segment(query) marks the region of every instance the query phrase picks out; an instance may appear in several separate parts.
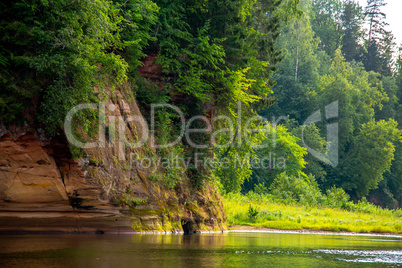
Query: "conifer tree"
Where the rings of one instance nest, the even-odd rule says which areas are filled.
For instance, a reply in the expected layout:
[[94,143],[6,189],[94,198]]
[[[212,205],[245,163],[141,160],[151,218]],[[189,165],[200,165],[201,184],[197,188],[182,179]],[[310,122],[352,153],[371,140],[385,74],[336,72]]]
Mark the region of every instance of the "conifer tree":
[[361,60],[362,48],[360,43],[362,35],[362,27],[364,20],[364,15],[361,7],[354,0],[350,0],[344,4],[343,13],[341,17],[343,32],[342,47],[342,51],[345,58],[348,61],[356,60],[357,61]]
[[381,52],[381,47],[385,47],[389,46],[383,42],[391,40],[385,36],[387,36],[387,32],[385,27],[389,24],[385,22],[386,14],[381,11],[381,8],[385,6],[386,4],[385,0],[368,0],[367,5],[365,9],[366,20],[368,21],[369,25],[368,39],[366,40],[367,48],[367,53],[366,53],[363,61],[367,71],[373,71],[378,72],[382,74],[389,75],[390,71],[384,63],[384,56]]

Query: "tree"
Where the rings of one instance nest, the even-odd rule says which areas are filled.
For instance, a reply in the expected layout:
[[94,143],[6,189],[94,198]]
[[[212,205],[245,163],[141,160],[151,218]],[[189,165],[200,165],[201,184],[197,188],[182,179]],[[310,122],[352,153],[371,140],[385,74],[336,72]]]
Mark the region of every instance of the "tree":
[[[48,132],[53,134],[59,132],[64,121],[64,117],[71,108],[80,102],[93,102],[97,100],[94,90],[94,86],[103,87],[106,82],[101,79],[105,75],[109,75],[113,83],[119,83],[126,80],[128,65],[119,54],[124,48],[139,40],[127,40],[123,41],[120,35],[121,30],[119,26],[122,20],[116,5],[111,2],[97,0],[69,1],[65,0],[61,1],[34,0],[32,1],[17,1],[2,3],[3,7],[0,11],[1,22],[0,27],[2,33],[1,40],[2,62],[8,64],[6,69],[1,70],[1,84],[5,86],[6,92],[0,92],[1,106],[5,108],[6,113],[0,119],[7,122],[9,118],[23,118],[22,110],[26,110],[25,115],[30,124],[40,121]],[[88,117],[82,116],[82,124],[88,128]],[[39,116],[32,116],[39,111]]]
[[394,74],[395,70],[394,53],[395,53],[396,43],[395,38],[391,31],[384,31],[382,38],[379,43],[379,48],[381,56],[382,63],[381,64],[382,69],[380,71],[381,74],[386,76],[390,76]]
[[365,14],[369,24],[369,30],[368,35],[369,33],[368,42],[370,43],[375,40],[377,40],[378,41],[381,37],[383,33],[385,26],[389,24],[384,21],[386,17],[385,13],[381,12],[381,8],[385,6],[386,5],[385,0],[367,0],[367,5],[365,9]]
[[377,121],[383,119],[381,120],[386,120],[390,118],[396,119],[397,115],[397,110],[399,105],[398,100],[397,93],[398,95],[398,88],[396,78],[391,76],[383,76],[381,80],[384,91],[387,95],[388,99],[389,100],[383,103],[383,107],[380,109],[377,107],[375,111],[375,117]]
[[346,159],[347,163],[345,167],[346,175],[349,178],[342,183],[342,187],[350,191],[354,192],[356,197],[360,198],[368,195],[369,191],[378,187],[378,183],[383,180],[383,174],[390,169],[392,160],[394,159],[395,146],[395,142],[401,139],[401,131],[397,129],[397,122],[391,119],[387,121],[382,120],[378,122],[371,121],[367,123],[363,124],[356,138],[350,153]]
[[367,47],[367,52],[364,56],[364,60],[363,61],[367,71],[373,71],[378,72],[385,75],[390,75],[391,71],[389,67],[388,59],[391,59],[390,55],[392,54],[393,44],[393,38],[390,32],[386,31],[385,27],[388,25],[385,21],[386,16],[385,13],[381,12],[381,7],[383,7],[387,4],[382,0],[368,0],[365,12],[366,17],[369,23],[369,27],[368,40],[366,41]]
[[289,175],[298,176],[303,173],[302,171],[305,167],[307,163],[305,162],[304,158],[307,153],[306,149],[302,147],[298,144],[299,138],[293,135],[282,125],[275,126],[271,124],[267,124],[265,127],[268,132],[260,145],[265,147],[256,150],[256,157],[253,162],[251,162],[253,169],[253,173],[249,180],[245,182],[242,188],[245,193],[253,189],[255,185],[262,183],[269,187],[274,179],[280,174],[284,172]]
[[391,209],[396,209],[400,207],[402,203],[402,180],[400,174],[402,174],[402,142],[397,141],[395,147],[394,158],[391,163],[391,168],[383,174],[383,180],[378,183],[378,188],[370,191],[370,195],[374,203]]
[[342,39],[341,15],[342,13],[342,1],[338,0],[314,0],[312,6],[312,17],[311,22],[312,28],[317,37],[320,39],[319,48],[326,52],[328,55],[332,56],[336,49],[340,46]]
[[[327,142],[321,133],[321,131],[316,124],[312,124],[307,126],[302,126],[295,120],[287,119],[285,124],[289,129],[292,134],[299,138],[298,144],[302,147],[307,146],[320,153],[325,154],[328,146]],[[306,174],[312,174],[317,180],[320,184],[321,187],[330,186],[332,185],[326,185],[326,173],[320,161],[310,154],[306,154],[305,158],[306,162],[306,167],[302,170]]]
[[278,48],[282,48],[283,59],[278,66],[278,71],[274,74],[273,79],[277,82],[273,89],[275,97],[278,99],[274,105],[268,109],[262,111],[260,114],[269,119],[273,116],[279,117],[287,115],[300,121],[306,118],[309,113],[312,109],[306,96],[308,89],[318,78],[318,72],[319,64],[315,50],[317,48],[319,40],[314,38],[314,34],[311,28],[310,20],[308,15],[311,7],[308,1],[301,4],[301,8],[305,13],[299,18],[295,18],[290,21],[282,28],[282,32],[277,44]]
[[[213,107],[214,112],[211,118],[215,129],[230,128],[233,133],[244,133],[244,125],[237,123],[238,119],[243,120],[256,115],[257,108],[264,105],[269,106],[272,82],[271,77],[276,64],[280,59],[280,54],[274,46],[279,35],[279,26],[283,15],[282,11],[292,7],[297,0],[284,1],[274,0],[265,1],[253,0],[172,1],[158,0],[155,1],[160,8],[158,19],[153,29],[153,36],[155,40],[148,49],[158,54],[157,62],[161,64],[164,72],[166,85],[164,89],[171,94],[183,96],[184,101],[179,102],[182,107],[195,107],[186,111],[191,114],[207,104]],[[256,154],[251,146],[244,144],[240,146],[233,146],[240,136],[222,135],[215,137],[216,144],[228,144],[225,148],[215,147],[214,152],[217,159],[227,158],[234,164],[237,156],[243,158]],[[242,166],[232,166],[228,169],[215,169],[214,174],[221,179],[221,183],[226,191],[239,191],[242,183],[251,175],[250,162]],[[213,122],[214,118],[223,115],[228,117],[236,124],[228,126],[225,122]],[[238,101],[242,103],[241,115],[236,114]],[[254,137],[255,143],[261,142],[258,137]]]
[[342,52],[346,60],[349,61],[355,60],[356,61],[361,61],[363,49],[361,45],[362,31],[362,27],[364,20],[364,15],[361,6],[353,0],[349,0],[349,1],[345,3],[341,17],[343,33],[342,44]]
[[379,72],[381,69],[383,61],[382,62],[381,56],[379,50],[379,46],[376,40],[373,40],[368,44],[367,51],[364,55],[363,62],[366,70],[369,71]]
[[398,104],[396,112],[396,119],[400,127],[402,126],[402,46],[400,46],[398,50],[397,65],[397,72],[396,81],[398,88],[396,96],[397,96],[398,100]]
[[[350,155],[358,140],[357,136],[363,124],[373,121],[375,107],[382,107],[383,103],[389,99],[383,91],[383,86],[378,74],[371,72],[366,72],[362,66],[356,63],[352,64],[346,62],[342,55],[340,50],[337,50],[330,69],[327,75],[322,76],[318,84],[318,103],[327,104],[337,101],[339,109],[338,123],[339,127],[338,145],[339,155],[339,165],[335,168],[325,165],[325,170],[327,174],[325,182],[325,188],[335,185],[349,191],[349,193],[354,194],[355,189],[347,186],[350,179],[349,175],[351,171],[348,167],[352,168],[358,165],[357,160]],[[326,126],[323,124],[318,124],[322,133],[326,133]],[[371,156],[366,154],[368,162]],[[359,185],[355,187],[367,187],[364,185]],[[361,193],[368,194],[367,190]],[[365,161],[363,155],[361,161]]]
[[122,19],[120,24],[122,40],[128,42],[128,46],[124,50],[124,57],[130,66],[130,70],[136,70],[141,64],[140,59],[147,55],[144,53],[148,51],[144,49],[147,48],[150,41],[155,41],[155,38],[151,36],[151,28],[157,22],[159,8],[152,0],[113,0],[120,12]]

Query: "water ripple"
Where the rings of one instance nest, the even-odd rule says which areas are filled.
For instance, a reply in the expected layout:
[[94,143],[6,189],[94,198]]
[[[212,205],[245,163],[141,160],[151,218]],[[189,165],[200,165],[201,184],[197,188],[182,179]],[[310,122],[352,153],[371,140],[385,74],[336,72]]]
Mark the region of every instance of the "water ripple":
[[321,253],[333,255],[344,255],[336,258],[335,259],[347,262],[366,263],[375,263],[398,264],[402,264],[402,251],[396,250],[375,250],[371,251],[365,250],[314,250],[313,252],[317,253]]

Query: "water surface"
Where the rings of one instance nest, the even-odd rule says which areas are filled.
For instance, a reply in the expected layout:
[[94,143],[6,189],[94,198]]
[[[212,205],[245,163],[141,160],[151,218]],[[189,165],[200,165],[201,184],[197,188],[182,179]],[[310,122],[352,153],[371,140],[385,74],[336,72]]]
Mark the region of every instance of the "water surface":
[[92,235],[88,234],[66,235],[6,235],[0,236],[0,267],[141,267],[220,267],[224,266],[235,267],[382,267],[402,267],[402,237],[368,236],[351,236],[312,234],[271,233],[235,233],[224,233],[198,234],[193,235],[171,234],[148,234],[122,235],[112,234]]

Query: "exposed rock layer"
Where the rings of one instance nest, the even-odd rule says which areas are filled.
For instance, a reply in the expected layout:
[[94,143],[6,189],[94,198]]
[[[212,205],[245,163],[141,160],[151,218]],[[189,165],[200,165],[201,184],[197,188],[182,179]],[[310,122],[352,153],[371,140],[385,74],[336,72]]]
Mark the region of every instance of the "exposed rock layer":
[[[154,172],[163,174],[163,170],[144,170],[131,165],[130,158],[133,154],[145,156],[156,154],[148,143],[138,150],[122,148],[115,144],[107,143],[107,145],[85,150],[78,160],[73,160],[65,137],[50,138],[46,136],[43,130],[27,126],[5,126],[0,124],[0,232],[13,231],[106,232],[119,232],[152,230],[167,231],[182,231],[193,232],[201,229],[210,230],[219,230],[225,227],[221,202],[214,189],[208,184],[201,190],[194,190],[188,178],[173,189],[168,189],[160,182],[151,181],[150,177]],[[110,115],[120,118],[136,116],[142,120],[133,121],[128,124],[125,136],[127,140],[133,141],[144,135],[140,129],[145,121],[129,89],[123,87],[115,92],[105,104]]]

